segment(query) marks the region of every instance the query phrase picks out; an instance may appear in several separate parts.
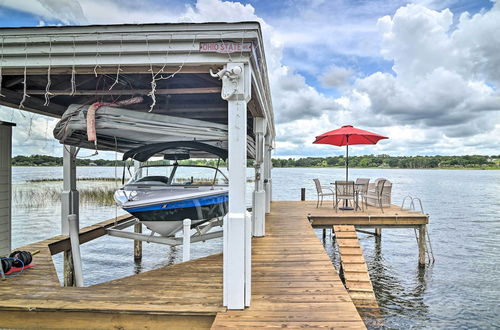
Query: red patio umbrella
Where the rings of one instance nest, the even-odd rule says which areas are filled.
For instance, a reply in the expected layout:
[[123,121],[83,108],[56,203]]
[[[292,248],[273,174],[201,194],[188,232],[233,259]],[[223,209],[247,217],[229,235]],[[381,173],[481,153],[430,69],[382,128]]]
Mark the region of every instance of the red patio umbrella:
[[316,140],[312,143],[317,144],[327,144],[339,146],[346,146],[346,160],[345,164],[346,170],[346,181],[348,181],[348,156],[349,158],[348,147],[349,145],[372,144],[376,144],[379,140],[384,139],[388,139],[388,137],[383,136],[367,131],[356,128],[351,125],[345,125],[338,129],[333,130],[322,134],[316,137]]

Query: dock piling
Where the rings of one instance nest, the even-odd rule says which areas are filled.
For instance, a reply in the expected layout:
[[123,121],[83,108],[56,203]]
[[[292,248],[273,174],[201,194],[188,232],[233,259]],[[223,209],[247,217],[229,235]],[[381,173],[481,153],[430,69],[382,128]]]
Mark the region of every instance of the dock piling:
[[307,188],[301,188],[301,199],[299,200],[304,201],[305,201],[306,189]]
[[184,219],[183,222],[183,258],[183,262],[191,260],[190,259],[190,247],[191,239],[190,235],[191,227],[191,220],[189,219]]
[[420,225],[419,228],[419,237],[418,241],[419,249],[419,266],[425,266],[426,246],[425,241],[426,229],[426,225]]
[[[142,241],[140,240],[134,240],[134,260],[138,261],[142,259]],[[142,224],[138,222],[134,226],[134,232],[140,234],[142,233]]]

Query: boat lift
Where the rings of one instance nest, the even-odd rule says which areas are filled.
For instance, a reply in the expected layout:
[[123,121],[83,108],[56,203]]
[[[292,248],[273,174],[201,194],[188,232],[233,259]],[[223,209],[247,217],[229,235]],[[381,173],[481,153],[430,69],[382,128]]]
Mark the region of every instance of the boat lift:
[[173,246],[182,245],[183,247],[183,261],[187,261],[190,260],[190,244],[196,242],[205,241],[221,237],[223,237],[223,229],[212,232],[209,231],[216,227],[223,227],[223,218],[220,217],[209,220],[209,221],[194,228],[197,231],[191,235],[191,219],[184,219],[183,224],[182,237],[170,236],[169,237],[158,235],[153,231],[149,234],[145,234],[126,231],[124,230],[141,222],[137,219],[132,219],[116,225],[107,229],[107,234],[112,236],[131,239],[141,241],[150,242]]

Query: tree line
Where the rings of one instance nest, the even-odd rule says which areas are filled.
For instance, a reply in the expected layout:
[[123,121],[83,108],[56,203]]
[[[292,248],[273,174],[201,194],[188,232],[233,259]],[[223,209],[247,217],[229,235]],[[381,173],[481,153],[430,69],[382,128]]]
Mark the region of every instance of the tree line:
[[[438,168],[500,168],[500,156],[469,155],[465,156],[392,156],[384,155],[373,155],[355,156],[349,157],[349,167],[370,168],[400,168],[415,169]],[[317,157],[278,159],[276,158],[272,159],[273,167],[341,167],[345,166],[345,160],[344,156],[337,156],[333,157]],[[12,166],[62,166],[64,158],[45,155],[32,155],[30,156],[16,156],[12,158]],[[124,162],[120,160],[88,159],[83,159],[77,158],[76,161],[77,166],[123,166]],[[217,166],[218,160],[194,160],[179,161],[182,164],[206,165]],[[225,162],[220,161],[219,166],[226,166]],[[248,166],[252,166],[254,161],[248,161]],[[156,161],[156,165],[165,161]]]
[[[463,156],[391,156],[383,154],[381,155],[373,155],[353,156],[349,157],[349,167],[370,168],[394,168],[417,169],[440,168],[463,168],[486,167],[499,168],[498,160],[500,156],[469,155]],[[345,166],[345,156],[336,156],[334,157],[312,157],[293,159],[294,158],[282,159],[272,159],[273,167],[341,167]]]

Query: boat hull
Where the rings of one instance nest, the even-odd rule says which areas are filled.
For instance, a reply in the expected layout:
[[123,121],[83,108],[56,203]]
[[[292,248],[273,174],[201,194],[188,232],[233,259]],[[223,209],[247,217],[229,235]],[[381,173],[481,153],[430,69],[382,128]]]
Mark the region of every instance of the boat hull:
[[165,236],[172,236],[178,231],[182,229],[182,223],[184,219],[190,219],[193,228],[211,219],[224,216],[228,211],[228,194],[225,192],[213,195],[197,197],[184,200],[168,201],[147,205],[127,208],[126,206],[122,208],[134,216],[143,223],[151,230]]

